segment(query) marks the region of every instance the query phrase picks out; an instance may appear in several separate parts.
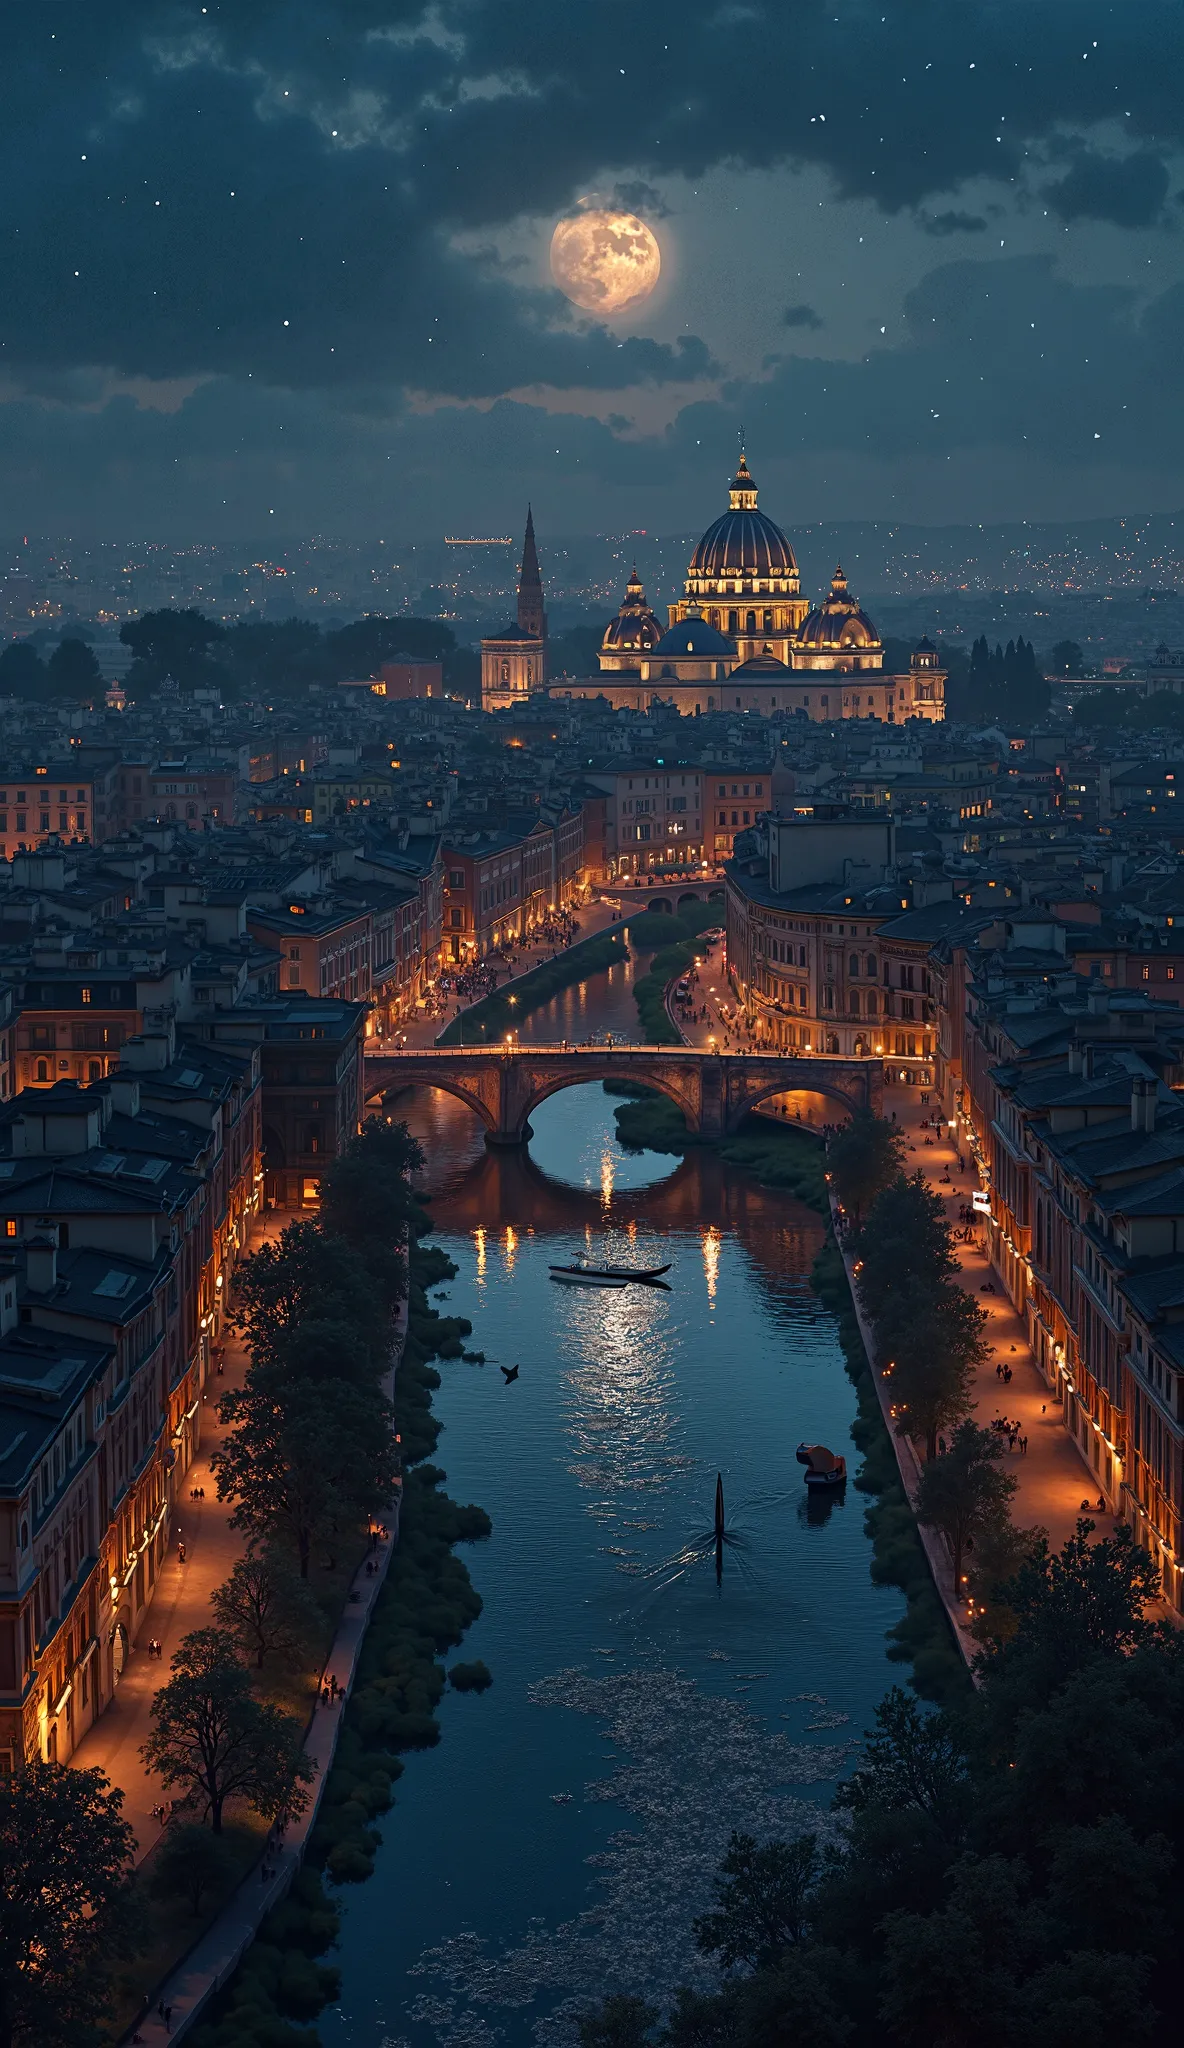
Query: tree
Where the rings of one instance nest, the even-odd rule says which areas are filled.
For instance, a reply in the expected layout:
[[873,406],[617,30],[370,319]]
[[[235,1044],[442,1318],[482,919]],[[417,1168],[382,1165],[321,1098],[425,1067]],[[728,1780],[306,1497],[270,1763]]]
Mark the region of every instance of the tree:
[[323,1629],[325,1616],[307,1584],[273,1546],[251,1551],[237,1561],[227,1581],[212,1595],[211,1606],[217,1623],[230,1637],[239,1653],[261,1670],[268,1658],[291,1665],[297,1664]]
[[1027,725],[1047,715],[1052,694],[1037,663],[1032,644],[1019,637],[1004,648],[998,644],[991,650],[984,635],[973,644],[966,686],[966,716],[983,720]]
[[1016,1982],[1032,1940],[1023,1915],[1024,1866],[997,1855],[981,1858],[967,1854],[951,1869],[947,1903],[937,1912],[922,1914],[903,1909],[889,1915],[884,1924],[884,1989],[879,2010],[892,2037],[915,2048],[993,2048],[1017,2038],[1022,2005]]
[[433,620],[394,618],[372,615],[325,634],[323,639],[325,679],[333,682],[372,675],[385,660],[401,658],[423,658],[444,660],[455,646],[455,636],[448,625]]
[[775,1840],[759,1845],[752,1835],[733,1831],[715,1886],[717,1908],[693,1921],[693,1931],[700,1950],[718,1956],[722,1969],[732,1969],[742,1964],[752,1970],[770,1967],[782,1953],[805,1938],[809,1900],[820,1873],[817,1837],[811,1833],[787,1842]]
[[641,1999],[631,1995],[615,1995],[605,1999],[601,2005],[578,2019],[579,2048],[644,2048],[658,2022],[658,2011]]
[[929,1460],[923,1469],[916,1499],[916,1518],[924,1525],[937,1528],[945,1537],[951,1549],[955,1595],[960,1595],[965,1545],[981,1531],[1005,1517],[1019,1482],[1001,1470],[1002,1445],[997,1434],[968,1420],[959,1424],[946,1455]]
[[210,1892],[219,1890],[228,1883],[235,1870],[235,1857],[224,1838],[198,1823],[169,1829],[152,1860],[151,1882],[154,1893],[165,1899],[179,1898],[185,1901],[194,1917],[200,1912],[203,1899]]
[[254,1373],[273,1373],[279,1383],[294,1376],[293,1347],[300,1351],[296,1371],[344,1378],[377,1379],[387,1364],[391,1333],[389,1313],[362,1257],[340,1237],[328,1233],[313,1220],[290,1223],[277,1239],[263,1244],[239,1265],[231,1308],[232,1323],[243,1332],[252,1355]]
[[1159,2014],[1146,1998],[1151,1961],[1146,1956],[1074,1949],[1047,1965],[1027,1982],[1024,1988],[1026,2026],[1023,2039],[1032,2048],[1109,2048],[1117,2041],[1130,2048],[1153,2039]]
[[134,657],[128,680],[132,692],[153,689],[168,676],[186,686],[218,681],[218,673],[209,660],[209,649],[224,637],[224,629],[192,607],[183,609],[161,608],[124,623],[120,630],[120,640],[132,649]]
[[14,640],[0,654],[0,696],[35,697],[43,694],[47,680],[47,672],[36,649],[28,641]]
[[1079,644],[1070,639],[1063,639],[1054,644],[1047,658],[1049,668],[1056,674],[1077,678],[1082,675],[1084,664],[1083,652]]
[[1157,1639],[1157,1626],[1146,1618],[1145,1609],[1159,1591],[1160,1573],[1149,1553],[1135,1542],[1129,1526],[1120,1523],[1112,1536],[1091,1543],[1095,1524],[1085,1517],[1078,1519],[1074,1536],[1055,1554],[1044,1536],[1038,1538],[1016,1576],[999,1589],[1016,1626],[1009,1642],[993,1644],[986,1668],[999,1676],[1021,1674],[1025,1688],[1042,1698],[1064,1683],[1068,1675],[1101,1660],[1124,1658]]
[[171,1663],[172,1678],[156,1693],[151,1713],[156,1727],[140,1751],[147,1770],[158,1773],[166,1789],[179,1787],[186,1802],[208,1815],[214,1834],[221,1834],[225,1804],[230,1799],[245,1799],[265,1820],[301,1811],[307,1798],[302,1786],[314,1773],[302,1753],[299,1723],[272,1706],[254,1699],[248,1674],[225,1630],[205,1627],[184,1637]]
[[126,1949],[127,1904],[135,1836],[121,1814],[123,1795],[97,1770],[78,1770],[36,1762],[16,1776],[0,1778],[0,2048],[59,2048],[94,2039],[108,2009],[111,1960]]
[[369,1118],[333,1161],[322,1180],[320,1221],[323,1231],[346,1242],[361,1256],[392,1310],[406,1293],[406,1260],[403,1244],[415,1204],[410,1187],[410,1176],[424,1168],[424,1152],[403,1123],[394,1124],[378,1116]]
[[337,1527],[349,1528],[389,1506],[399,1470],[391,1407],[376,1389],[364,1389],[342,1381],[295,1380],[278,1395],[251,1372],[242,1390],[223,1396],[219,1415],[232,1426],[212,1461],[220,1500],[235,1500],[230,1526],[266,1540],[283,1533],[296,1549],[302,1578],[308,1578],[313,1541]]
[[924,1437],[928,1459],[936,1457],[938,1435],[963,1419],[974,1405],[973,1389],[976,1370],[989,1354],[982,1334],[987,1316],[964,1290],[946,1281],[933,1287],[923,1278],[915,1278],[887,1298],[875,1325],[885,1371],[891,1359],[893,1405],[899,1410],[899,1432]]
[[48,676],[57,691],[66,696],[76,697],[91,696],[101,687],[101,672],[99,663],[91,647],[77,637],[66,637],[61,640],[50,657],[48,665]]
[[856,1111],[831,1140],[827,1151],[827,1163],[840,1202],[857,1227],[866,1207],[887,1187],[902,1174],[905,1156],[904,1133],[889,1121],[863,1108]]
[[910,1810],[920,1813],[949,1848],[961,1845],[969,1817],[970,1784],[964,1747],[946,1715],[923,1708],[915,1698],[894,1686],[875,1710],[876,1730],[867,1736],[863,1763],[837,1790],[834,1804],[858,1816],[874,1807],[889,1813]]
[[920,1170],[911,1177],[894,1180],[877,1195],[853,1244],[857,1257],[855,1271],[861,1304],[875,1322],[898,1289],[915,1277],[935,1287],[958,1271],[942,1197],[929,1186]]

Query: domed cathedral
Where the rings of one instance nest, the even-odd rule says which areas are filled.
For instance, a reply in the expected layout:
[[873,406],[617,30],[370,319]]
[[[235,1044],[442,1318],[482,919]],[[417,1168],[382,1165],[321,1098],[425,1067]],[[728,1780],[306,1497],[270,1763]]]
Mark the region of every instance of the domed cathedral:
[[481,685],[482,709],[490,711],[520,706],[532,692],[546,686],[547,620],[533,524],[532,509],[529,505],[518,584],[516,619],[499,633],[481,639]]
[[786,535],[758,506],[757,487],[743,453],[729,488],[729,508],[703,535],[689,563],[683,599],[668,607],[671,628],[682,622],[694,607],[710,626],[727,635],[734,643],[738,665],[756,656],[774,656],[788,667],[794,638],[810,607],[802,595],[797,561]]
[[729,509],[704,533],[689,563],[683,597],[669,607],[669,627],[662,632],[634,570],[621,609],[605,630],[599,657],[599,677],[556,682],[554,696],[607,699],[613,707],[644,711],[659,702],[688,715],[715,713],[801,714],[815,723],[870,716],[894,724],[913,718],[943,720],[945,675],[932,644],[923,639],[911,657],[908,672],[891,674],[883,670],[884,648],[876,627],[850,591],[841,565],[834,574],[829,595],[814,609],[802,595],[797,561],[786,534],[758,508],[756,484],[743,454],[729,488]]
[[626,586],[625,597],[618,612],[605,629],[598,657],[601,672],[637,672],[642,658],[648,655],[662,638],[663,628],[649,604],[635,565]]

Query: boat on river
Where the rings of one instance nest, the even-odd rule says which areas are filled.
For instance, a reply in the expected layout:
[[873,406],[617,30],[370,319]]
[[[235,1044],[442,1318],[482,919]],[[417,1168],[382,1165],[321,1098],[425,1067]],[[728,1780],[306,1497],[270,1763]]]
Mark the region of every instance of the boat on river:
[[549,1269],[553,1278],[583,1281],[590,1284],[625,1285],[630,1283],[653,1284],[661,1281],[662,1276],[671,1271],[670,1263],[651,1268],[643,1269],[608,1266],[597,1267],[584,1262],[578,1262],[568,1265],[551,1265]]
[[551,1266],[550,1277],[553,1281],[567,1285],[584,1285],[623,1289],[628,1283],[625,1278],[611,1275],[604,1271],[597,1271],[576,1266],[560,1267]]
[[796,1450],[797,1461],[806,1467],[805,1482],[809,1490],[831,1490],[842,1486],[846,1483],[847,1473],[845,1458],[840,1454],[834,1454],[826,1446],[801,1443]]

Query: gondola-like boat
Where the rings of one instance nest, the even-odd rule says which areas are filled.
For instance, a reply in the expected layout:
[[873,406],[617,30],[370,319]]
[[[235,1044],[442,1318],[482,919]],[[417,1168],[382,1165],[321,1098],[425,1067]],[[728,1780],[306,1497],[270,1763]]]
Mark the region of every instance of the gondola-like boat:
[[549,1268],[552,1278],[577,1283],[623,1286],[632,1283],[647,1284],[657,1282],[671,1269],[669,1263],[654,1268],[638,1269],[610,1266],[597,1267],[586,1263],[579,1262],[567,1265],[553,1265]]

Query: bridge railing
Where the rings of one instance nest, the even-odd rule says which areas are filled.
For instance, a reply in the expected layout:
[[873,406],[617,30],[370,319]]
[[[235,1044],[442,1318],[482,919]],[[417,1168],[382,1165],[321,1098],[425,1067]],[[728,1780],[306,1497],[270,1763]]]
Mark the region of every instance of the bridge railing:
[[886,1057],[794,1052],[787,1049],[715,1049],[691,1046],[657,1046],[615,1042],[611,1046],[588,1041],[561,1041],[506,1044],[438,1047],[374,1049],[368,1044],[365,1054],[367,1064],[376,1059],[415,1061],[431,1059],[446,1061],[479,1059],[504,1060],[542,1055],[646,1057],[663,1061],[691,1059],[711,1060],[774,1061],[787,1067],[817,1064],[830,1064],[862,1068],[883,1067]]

